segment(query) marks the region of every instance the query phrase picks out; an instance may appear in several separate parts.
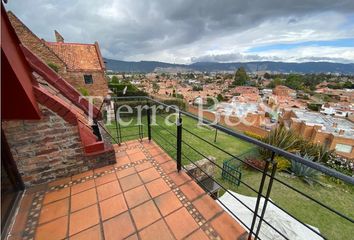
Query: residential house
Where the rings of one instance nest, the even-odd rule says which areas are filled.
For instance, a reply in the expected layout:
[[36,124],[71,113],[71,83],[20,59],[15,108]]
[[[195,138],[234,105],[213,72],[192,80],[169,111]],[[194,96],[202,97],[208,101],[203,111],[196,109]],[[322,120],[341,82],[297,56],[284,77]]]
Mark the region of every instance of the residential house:
[[335,150],[338,155],[350,159],[354,159],[354,123],[345,119],[326,115],[317,112],[313,112],[305,110],[293,109],[283,111],[282,121],[286,126],[293,130],[304,138],[318,144],[322,144],[326,146],[331,150]]
[[[81,99],[82,95],[65,80],[54,71],[29,49],[21,44],[10,24],[4,23],[2,33],[3,37],[2,44],[2,90],[1,94],[2,100],[2,142],[6,144],[9,156],[17,166],[18,171],[25,185],[30,186],[79,173],[95,167],[102,166],[115,162],[115,153],[109,140],[101,135],[95,135],[88,116],[89,112],[92,111],[93,117],[99,119],[101,115],[98,109],[90,104],[86,99]],[[6,17],[2,21],[8,21]]]
[[108,92],[108,87],[105,75],[105,65],[101,55],[100,49],[97,41],[93,44],[73,43],[66,43],[59,32],[55,31],[56,42],[49,42],[36,36],[26,25],[11,12],[8,12],[9,18],[22,44],[25,46],[47,64],[53,68],[58,74],[64,78],[74,87],[81,92],[93,96],[107,96]]
[[337,100],[342,102],[344,101],[353,103],[354,101],[354,89],[333,89],[326,87],[324,88],[320,88],[315,91],[316,93],[320,93],[328,95]]
[[274,88],[273,93],[274,95],[279,96],[285,96],[294,97],[292,98],[296,97],[296,91],[288,87],[282,85],[278,85]]
[[260,99],[259,91],[258,88],[249,86],[239,86],[232,90],[231,91],[232,93],[236,95],[237,101],[242,102],[248,103],[249,102],[258,102]]
[[320,112],[327,115],[332,115],[338,117],[349,117],[349,116],[354,114],[354,104],[348,102],[344,102],[332,103],[329,102],[322,105],[321,108]]

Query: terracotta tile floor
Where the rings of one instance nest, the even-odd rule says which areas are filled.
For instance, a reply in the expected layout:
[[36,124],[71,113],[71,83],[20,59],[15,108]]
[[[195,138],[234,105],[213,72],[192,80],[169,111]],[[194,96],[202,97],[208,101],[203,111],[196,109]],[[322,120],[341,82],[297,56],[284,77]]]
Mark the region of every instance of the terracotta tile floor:
[[27,190],[22,200],[20,208],[8,239],[34,239],[38,240],[83,239],[87,240],[110,239],[140,239],[144,240],[193,239],[197,240],[210,239],[246,239],[245,230],[212,199],[184,172],[177,173],[175,162],[154,143],[144,140],[127,142],[119,146],[115,146],[117,164],[79,174],[69,178],[61,179],[46,185]]

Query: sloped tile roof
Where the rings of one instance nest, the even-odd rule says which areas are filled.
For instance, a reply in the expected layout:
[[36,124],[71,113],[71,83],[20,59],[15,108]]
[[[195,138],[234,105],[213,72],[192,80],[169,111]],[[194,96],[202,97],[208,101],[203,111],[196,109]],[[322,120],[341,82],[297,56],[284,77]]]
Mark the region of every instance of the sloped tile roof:
[[27,60],[33,71],[37,72],[41,76],[54,87],[65,97],[71,101],[76,106],[81,109],[88,115],[91,106],[93,108],[93,112],[94,116],[100,116],[100,113],[97,107],[91,105],[85,98],[81,98],[81,94],[64,79],[61,77],[49,67],[34,54],[30,50],[24,46],[20,46]]
[[46,45],[62,59],[66,64],[69,70],[100,70],[104,69],[104,65],[100,55],[99,50],[97,44],[90,44],[72,43],[50,42],[46,42]]

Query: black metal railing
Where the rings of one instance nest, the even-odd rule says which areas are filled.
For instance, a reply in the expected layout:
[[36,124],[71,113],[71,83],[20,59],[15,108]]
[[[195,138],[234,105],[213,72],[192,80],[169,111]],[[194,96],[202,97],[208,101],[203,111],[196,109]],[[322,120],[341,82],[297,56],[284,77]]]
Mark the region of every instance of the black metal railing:
[[[289,215],[307,229],[323,239],[329,238],[305,223],[288,210],[273,201],[270,197],[274,184],[281,184],[282,187],[289,189],[300,195],[305,199],[338,217],[354,229],[354,220],[348,213],[344,213],[319,200],[302,190],[295,187],[276,176],[277,163],[274,158],[277,156],[282,156],[316,170],[324,175],[336,178],[342,181],[350,186],[354,186],[354,178],[343,174],[318,163],[306,160],[300,156],[293,154],[258,140],[234,131],[224,126],[217,124],[213,124],[209,121],[205,119],[201,119],[197,116],[174,107],[144,96],[135,96],[133,97],[124,97],[112,98],[115,102],[115,129],[116,133],[115,142],[121,143],[123,141],[122,130],[117,113],[117,107],[132,99],[138,100],[140,104],[145,104],[146,107],[143,115],[146,115],[146,124],[141,124],[137,126],[128,126],[132,128],[138,127],[138,133],[130,136],[136,136],[140,139],[144,139],[144,128],[146,127],[148,140],[152,139],[163,144],[159,144],[162,148],[176,160],[178,172],[185,168],[184,162],[195,166],[209,178],[213,180],[223,191],[227,192],[238,202],[250,211],[253,217],[250,224],[245,223],[240,217],[235,214],[222,202],[218,199],[215,199],[249,231],[248,239],[261,239],[259,235],[263,224],[265,224],[284,239],[289,239],[287,235],[282,232],[278,229],[265,218],[267,208],[270,204]],[[211,142],[205,138],[194,133],[192,129],[187,129],[183,124],[183,118],[189,118],[207,124],[212,128],[224,134],[241,140],[258,148],[264,148],[271,152],[270,158],[264,160],[266,164],[262,167],[257,167],[250,163],[240,154],[231,153],[216,144],[216,132]],[[242,179],[240,174],[236,175],[208,157],[207,154],[203,153],[203,149],[198,149],[189,142],[192,137],[194,141],[199,141],[205,143],[207,148],[212,148],[226,156],[231,157],[246,166],[262,174],[258,186],[253,186]],[[186,154],[187,151],[208,160],[218,171],[238,179],[239,183],[257,196],[255,206],[253,209],[248,206],[237,197],[231,193],[224,183],[222,179],[210,175],[196,164],[196,159],[192,159],[192,154]],[[158,124],[156,118],[167,119],[162,116],[168,111],[174,111],[176,118],[176,126],[169,128],[162,124]],[[155,117],[156,124],[153,125],[152,114],[152,108],[158,105],[162,107]],[[190,174],[207,192],[208,187],[194,175]],[[260,206],[263,198],[263,203],[261,207]]]

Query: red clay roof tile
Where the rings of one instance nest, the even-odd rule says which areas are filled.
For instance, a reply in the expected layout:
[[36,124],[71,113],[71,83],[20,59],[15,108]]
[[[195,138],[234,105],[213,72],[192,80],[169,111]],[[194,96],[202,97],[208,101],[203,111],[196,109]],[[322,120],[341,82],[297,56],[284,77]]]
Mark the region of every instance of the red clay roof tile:
[[66,64],[69,70],[102,70],[103,68],[100,61],[100,56],[96,48],[95,44],[68,43],[57,42],[45,42],[45,44],[61,58]]

